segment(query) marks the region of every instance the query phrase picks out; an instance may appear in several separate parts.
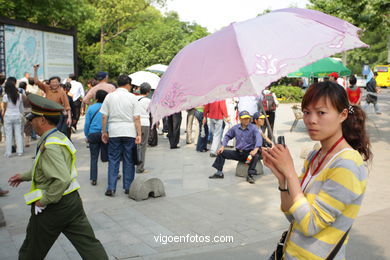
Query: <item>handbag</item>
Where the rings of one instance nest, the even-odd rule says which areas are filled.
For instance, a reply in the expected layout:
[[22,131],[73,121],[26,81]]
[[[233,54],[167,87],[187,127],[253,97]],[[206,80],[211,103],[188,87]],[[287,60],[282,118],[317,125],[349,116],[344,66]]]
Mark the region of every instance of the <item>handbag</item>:
[[283,259],[284,247],[288,236],[292,228],[292,224],[290,224],[290,226],[288,230],[283,232],[281,237],[279,241],[275,250],[271,256],[269,260],[281,260]]
[[135,165],[140,165],[142,162],[142,157],[141,150],[138,145],[136,145],[133,147],[132,154],[132,158]]
[[[279,241],[275,250],[271,256],[269,260],[282,260],[283,258],[284,248],[287,238],[292,227],[292,223],[288,230],[284,232],[283,233],[280,240]],[[349,228],[338,243],[329,254],[325,259],[326,260],[333,260],[334,258],[337,254],[344,242],[351,228]]]

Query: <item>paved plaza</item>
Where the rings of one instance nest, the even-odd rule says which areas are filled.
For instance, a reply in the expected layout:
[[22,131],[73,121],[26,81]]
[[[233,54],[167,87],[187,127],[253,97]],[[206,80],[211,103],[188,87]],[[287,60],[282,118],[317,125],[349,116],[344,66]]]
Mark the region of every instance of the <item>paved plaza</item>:
[[[267,259],[281,234],[289,226],[279,209],[280,201],[276,180],[267,168],[262,176],[256,176],[256,185],[248,184],[244,178],[235,177],[236,162],[227,161],[224,169],[225,179],[212,180],[207,177],[216,171],[211,167],[214,158],[209,157],[208,153],[196,153],[194,144],[185,145],[185,113],[183,113],[180,149],[170,150],[168,140],[160,134],[158,146],[147,150],[146,167],[148,174],[160,178],[165,185],[166,196],[138,202],[128,198],[122,189],[122,180],[119,181],[115,197],[104,196],[107,182],[107,163],[99,163],[98,186],[91,186],[89,179],[89,151],[86,146],[82,129],[84,118],[79,121],[79,129],[72,139],[77,149],[77,165],[81,187],[80,192],[86,212],[97,237],[102,243],[111,259]],[[372,106],[368,118],[368,131],[371,139],[374,158],[370,166],[369,181],[365,199],[358,217],[351,232],[351,237],[347,252],[348,259],[390,259],[389,235],[390,203],[389,175],[390,161],[390,90],[384,89],[380,102],[383,115],[374,114]],[[0,205],[6,220],[6,226],[0,229],[0,259],[17,259],[18,250],[25,237],[25,232],[31,209],[24,204],[23,195],[29,188],[30,183],[23,183],[17,188],[10,188],[7,184],[7,179],[16,173],[30,169],[35,150],[36,140],[22,157],[3,158],[4,142],[0,143],[0,187],[10,189],[10,195],[0,198]],[[291,108],[291,104],[281,104],[277,111],[275,125],[276,135],[284,135],[288,146],[295,159],[296,169],[299,173],[304,161],[300,158],[301,151],[309,149],[315,145],[307,136],[301,119],[293,132],[289,132],[294,117]],[[61,235],[50,251],[46,259],[81,259],[77,252],[65,236]],[[166,237],[180,236],[194,238],[204,236],[224,238],[233,237],[233,242],[219,243],[215,241],[205,242],[184,241],[163,243]]]

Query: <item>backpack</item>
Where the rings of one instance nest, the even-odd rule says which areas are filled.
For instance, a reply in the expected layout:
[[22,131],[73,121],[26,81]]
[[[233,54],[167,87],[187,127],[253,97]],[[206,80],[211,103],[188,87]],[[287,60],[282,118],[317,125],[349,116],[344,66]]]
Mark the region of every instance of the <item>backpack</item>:
[[276,110],[276,104],[273,97],[272,93],[268,94],[264,94],[262,101],[263,107],[265,112],[272,112]]

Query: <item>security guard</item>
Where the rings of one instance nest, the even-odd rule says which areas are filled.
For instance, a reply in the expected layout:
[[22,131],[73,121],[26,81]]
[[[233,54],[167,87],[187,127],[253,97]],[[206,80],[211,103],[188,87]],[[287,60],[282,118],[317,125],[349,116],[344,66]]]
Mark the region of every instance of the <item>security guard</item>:
[[34,129],[41,138],[38,143],[35,159],[31,170],[23,174],[17,174],[9,179],[10,186],[17,187],[22,181],[31,181],[31,191],[25,195],[26,204],[31,205],[31,215],[27,229],[26,237],[22,246],[19,251],[19,259],[44,259],[61,232],[69,239],[83,259],[109,259],[100,241],[96,238],[84,211],[78,191],[80,187],[76,179],[77,175],[75,164],[75,154],[76,150],[67,137],[56,129],[63,107],[57,103],[34,94],[29,94],[28,98],[32,106],[32,113],[28,115]]

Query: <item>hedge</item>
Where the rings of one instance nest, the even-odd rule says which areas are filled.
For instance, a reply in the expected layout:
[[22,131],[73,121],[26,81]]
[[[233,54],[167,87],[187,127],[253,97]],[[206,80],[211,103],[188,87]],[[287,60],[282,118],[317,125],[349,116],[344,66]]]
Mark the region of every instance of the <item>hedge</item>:
[[299,87],[293,86],[285,86],[282,85],[278,86],[273,86],[271,89],[272,92],[275,93],[276,97],[280,100],[281,103],[292,103],[301,102],[302,98],[304,94],[303,90]]

